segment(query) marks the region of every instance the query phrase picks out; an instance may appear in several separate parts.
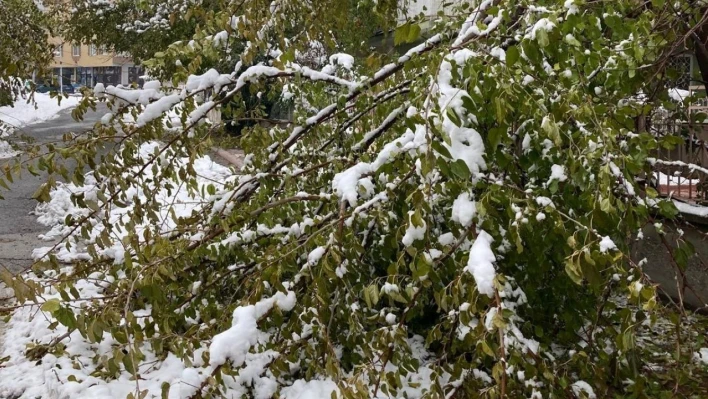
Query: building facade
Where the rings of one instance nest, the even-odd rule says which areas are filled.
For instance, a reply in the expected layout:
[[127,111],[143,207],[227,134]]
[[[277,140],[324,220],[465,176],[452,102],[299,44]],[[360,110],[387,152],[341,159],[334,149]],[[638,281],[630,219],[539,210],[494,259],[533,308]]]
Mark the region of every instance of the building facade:
[[67,42],[60,38],[53,38],[49,40],[54,46],[54,56],[51,64],[52,74],[56,84],[77,84],[92,87],[97,83],[102,83],[108,85],[128,85],[132,83],[138,83],[139,78],[142,74],[142,69],[136,66],[129,56],[114,53],[103,48],[92,44],[84,44]]

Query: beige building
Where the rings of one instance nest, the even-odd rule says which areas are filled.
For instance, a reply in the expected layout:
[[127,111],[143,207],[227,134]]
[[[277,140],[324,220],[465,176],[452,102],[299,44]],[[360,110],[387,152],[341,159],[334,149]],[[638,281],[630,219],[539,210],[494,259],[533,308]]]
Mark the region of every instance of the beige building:
[[52,38],[49,42],[55,45],[53,61],[50,66],[58,85],[60,78],[63,84],[78,84],[92,87],[95,83],[100,83],[116,85],[120,84],[127,85],[134,82],[138,82],[139,77],[142,73],[141,68],[135,66],[130,57],[114,53],[92,44],[81,44],[66,42],[60,38]]

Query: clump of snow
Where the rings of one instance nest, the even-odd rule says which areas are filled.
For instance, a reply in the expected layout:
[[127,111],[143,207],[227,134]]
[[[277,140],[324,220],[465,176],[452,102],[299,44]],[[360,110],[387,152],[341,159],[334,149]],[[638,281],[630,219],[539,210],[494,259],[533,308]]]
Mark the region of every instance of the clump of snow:
[[575,4],[575,0],[566,0],[564,4],[564,7],[568,10],[567,13],[569,15],[578,14],[580,10],[579,9],[578,5]]
[[309,380],[311,381],[298,380],[292,385],[281,390],[280,398],[285,399],[308,399],[331,398],[334,391],[338,396],[339,390],[335,382],[330,379],[325,380]]
[[694,353],[694,357],[698,362],[703,364],[708,365],[708,348],[700,348],[698,352]]
[[363,175],[371,171],[371,166],[367,163],[360,163],[334,176],[332,183],[333,188],[336,195],[346,201],[352,206],[356,206],[358,198],[358,192],[357,187],[362,175]]
[[494,294],[494,280],[496,273],[493,263],[497,260],[491,248],[493,239],[489,234],[482,230],[479,233],[470,251],[468,263],[464,270],[473,276],[477,285],[477,290],[482,294],[488,295],[491,298]]
[[316,248],[308,254],[308,264],[313,265],[317,264],[322,257],[325,253],[326,251],[326,247],[321,246]]
[[409,221],[407,229],[403,238],[402,237],[402,242],[406,247],[411,245],[417,240],[424,240],[427,229],[426,223],[423,220],[422,226],[415,226],[412,219],[415,212],[413,211],[409,211]]
[[588,399],[596,399],[597,397],[592,388],[587,382],[580,380],[582,381],[577,381],[573,383],[571,387],[573,391],[576,396],[580,397],[583,392]]
[[669,97],[673,100],[678,102],[682,102],[691,95],[690,91],[677,88],[673,88],[668,90]]
[[381,287],[381,292],[384,293],[397,293],[399,292],[399,288],[398,285],[386,282],[382,288]]
[[450,232],[442,234],[438,237],[438,241],[442,246],[450,245],[454,243],[455,239],[454,235]]
[[448,134],[450,138],[451,144],[444,144],[447,148],[454,160],[460,160],[464,161],[470,171],[474,174],[486,169],[486,162],[484,159],[485,148],[484,150],[484,143],[480,135],[475,129],[457,126],[445,116],[446,119],[443,123],[443,128]]
[[544,207],[548,207],[555,208],[555,206],[553,202],[550,198],[544,196],[540,196],[536,198],[536,203],[541,206]]
[[476,205],[475,201],[471,200],[469,193],[466,192],[459,195],[455,200],[453,204],[452,211],[452,220],[457,222],[466,227],[471,223],[473,219],[476,214]]
[[245,361],[250,348],[257,343],[261,334],[256,322],[275,306],[284,311],[290,311],[295,307],[296,297],[294,291],[289,291],[287,295],[281,292],[276,293],[273,297],[263,299],[254,305],[242,306],[236,308],[233,313],[233,323],[230,329],[215,336],[209,348],[211,366],[217,366],[223,364],[229,359],[234,366],[241,366]]
[[337,53],[330,56],[329,59],[330,64],[334,65],[338,65],[348,70],[352,69],[354,65],[354,57],[348,54],[342,53]]
[[549,182],[556,180],[560,182],[566,181],[567,179],[566,170],[564,166],[555,164],[551,166],[551,175],[549,179]]
[[396,315],[392,313],[388,313],[385,318],[386,322],[390,325],[392,325],[396,324],[396,319],[397,321]]
[[600,252],[605,253],[612,250],[616,250],[617,248],[616,244],[613,241],[609,236],[604,236],[600,242]]

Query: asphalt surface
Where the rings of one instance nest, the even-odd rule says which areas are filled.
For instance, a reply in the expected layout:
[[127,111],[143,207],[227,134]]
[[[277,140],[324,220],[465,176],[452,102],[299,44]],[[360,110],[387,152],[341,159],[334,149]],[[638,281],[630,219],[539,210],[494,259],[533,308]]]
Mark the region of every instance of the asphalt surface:
[[[5,199],[0,201],[0,267],[5,266],[14,274],[32,264],[31,252],[35,248],[53,244],[36,238],[40,234],[46,232],[49,228],[36,223],[36,217],[32,213],[37,203],[31,196],[47,178],[46,173],[36,177],[24,171],[21,179],[17,179],[10,185],[10,191],[3,189],[0,192]],[[36,143],[60,142],[64,134],[69,132],[80,133],[90,129],[107,111],[105,105],[99,104],[96,111],[89,111],[84,117],[84,121],[75,121],[71,115],[71,109],[64,110],[54,119],[40,123],[27,126],[12,136],[6,139],[20,146],[31,139]],[[0,160],[0,168],[6,164],[8,160]]]

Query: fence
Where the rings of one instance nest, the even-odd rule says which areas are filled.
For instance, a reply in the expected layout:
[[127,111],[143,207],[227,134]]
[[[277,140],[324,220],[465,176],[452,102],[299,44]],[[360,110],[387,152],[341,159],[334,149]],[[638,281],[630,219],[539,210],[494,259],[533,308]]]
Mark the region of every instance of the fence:
[[[685,120],[679,119],[665,111],[654,114],[646,124],[649,131],[657,136],[673,135],[684,139],[683,143],[670,150],[660,148],[653,154],[657,160],[655,164],[652,178],[654,186],[661,196],[671,196],[689,202],[704,202],[708,200],[708,170],[704,168],[708,163],[708,124],[704,122],[691,121],[692,117],[699,113],[708,114],[708,98],[704,97],[691,101]],[[677,95],[682,96],[693,96],[698,93],[706,90],[701,86],[691,86],[689,91]]]

